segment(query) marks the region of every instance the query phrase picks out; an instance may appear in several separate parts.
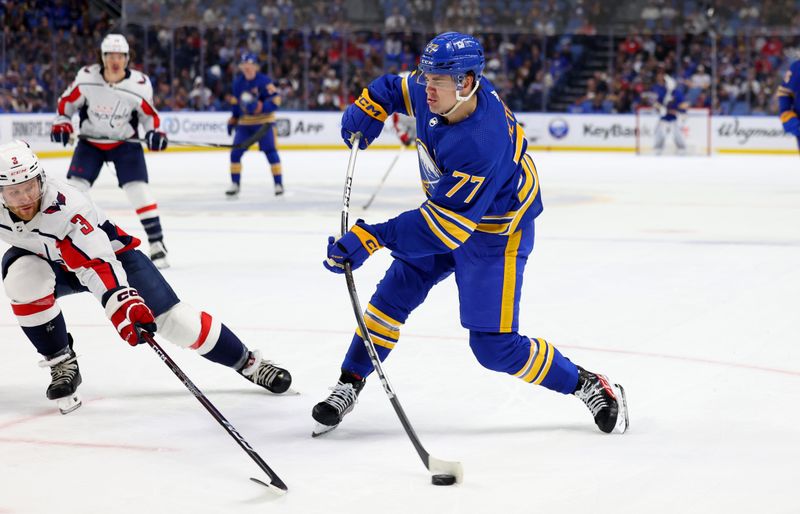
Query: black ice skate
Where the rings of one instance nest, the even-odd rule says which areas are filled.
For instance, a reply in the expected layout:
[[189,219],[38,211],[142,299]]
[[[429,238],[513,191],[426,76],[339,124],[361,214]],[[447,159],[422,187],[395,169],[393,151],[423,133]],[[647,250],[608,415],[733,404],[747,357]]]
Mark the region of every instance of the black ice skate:
[[252,382],[276,394],[280,394],[286,392],[291,385],[292,379],[291,374],[286,370],[276,366],[270,361],[262,359],[259,351],[252,351],[249,356],[245,364],[239,373]]
[[46,392],[47,398],[56,402],[61,414],[67,414],[79,408],[82,403],[77,393],[77,389],[82,381],[75,353],[72,349],[72,338],[69,334],[69,346],[55,354],[46,356],[44,360],[39,362],[40,367],[50,367],[51,382]]
[[158,241],[154,241],[150,243],[150,258],[156,267],[160,269],[164,269],[169,268],[169,264],[167,258],[168,252],[162,240]]
[[274,192],[275,196],[282,196],[284,193],[284,188],[282,184],[275,184],[274,188]]
[[312,411],[312,417],[317,423],[312,433],[312,437],[317,437],[333,430],[340,424],[344,416],[352,410],[357,402],[358,395],[364,387],[365,381],[350,373],[343,371],[338,383],[331,389],[332,393],[323,401],[317,404]]
[[623,433],[627,430],[629,423],[627,404],[624,388],[618,384],[610,384],[605,376],[590,372],[578,366],[579,377],[577,387],[573,394],[583,401],[590,410],[599,429],[606,433],[618,432]]
[[228,188],[225,192],[226,197],[230,199],[237,199],[240,192],[240,184],[239,184],[232,182]]

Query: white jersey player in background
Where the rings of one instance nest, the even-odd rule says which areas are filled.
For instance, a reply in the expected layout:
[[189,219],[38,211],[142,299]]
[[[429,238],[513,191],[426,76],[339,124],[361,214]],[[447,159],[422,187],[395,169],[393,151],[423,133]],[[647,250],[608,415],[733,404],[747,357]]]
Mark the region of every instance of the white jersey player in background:
[[51,369],[51,383],[45,394],[66,414],[80,406],[77,391],[81,378],[73,343],[57,300],[66,295],[89,291],[101,304],[120,337],[133,346],[141,342],[139,331],[157,332],[174,344],[195,350],[206,359],[232,368],[252,382],[275,393],[284,393],[291,385],[291,376],[288,371],[262,359],[258,351],[250,351],[230,329],[206,312],[199,311],[180,300],[169,284],[150,260],[135,248],[141,243],[107,218],[86,195],[66,183],[47,178],[36,156],[24,141],[0,145],[0,239],[12,246],[2,257],[2,280],[14,313],[24,333],[44,359],[40,365]]
[[125,193],[140,219],[150,243],[150,257],[159,268],[168,268],[167,251],[164,242],[157,204],[148,185],[148,175],[142,148],[139,143],[124,140],[138,137],[139,124],[144,128],[147,146],[150,151],[163,151],[168,143],[166,134],[160,130],[160,119],[153,105],[153,90],[149,79],[145,74],[129,68],[130,50],[125,37],[119,34],[108,34],[101,43],[101,63],[83,67],[58,101],[57,115],[51,130],[51,140],[66,145],[70,143],[73,131],[72,118],[77,113],[80,133],[89,139],[81,139],[76,146],[67,176],[71,184],[82,191],[88,191],[97,178],[104,163],[114,162],[119,185]]

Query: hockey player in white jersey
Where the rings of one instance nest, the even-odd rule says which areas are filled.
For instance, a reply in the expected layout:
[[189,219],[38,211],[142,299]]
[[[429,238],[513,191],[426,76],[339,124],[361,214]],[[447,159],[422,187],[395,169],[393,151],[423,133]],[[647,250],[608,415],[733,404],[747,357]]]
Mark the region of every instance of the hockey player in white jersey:
[[284,393],[292,383],[289,372],[260,357],[259,351],[250,351],[230,329],[206,312],[200,311],[181,301],[153,263],[136,248],[141,241],[129,235],[105,216],[88,197],[66,183],[47,178],[37,157],[25,142],[15,141],[0,146],[0,239],[12,246],[2,257],[2,277],[5,290],[21,328],[35,348],[45,358],[39,365],[50,368],[51,382],[46,394],[49,399],[56,400],[62,413],[68,413],[80,406],[77,391],[81,378],[72,339],[57,301],[61,296],[88,291],[102,304],[108,317],[122,339],[132,345],[140,344],[139,331],[156,332],[178,346],[195,350],[206,359],[232,368],[254,383],[274,393]]
[[144,128],[148,150],[159,151],[166,149],[168,142],[166,134],[160,130],[160,120],[153,103],[153,90],[149,79],[145,74],[129,68],[130,52],[126,38],[119,34],[108,34],[101,43],[101,64],[94,64],[81,68],[74,81],[60,97],[57,107],[57,116],[51,129],[51,140],[66,145],[70,143],[73,133],[72,118],[76,113],[79,118],[78,126],[81,134],[91,139],[78,141],[67,176],[71,184],[82,191],[88,191],[96,180],[104,163],[114,162],[118,182],[138,215],[148,237],[151,259],[160,268],[168,268],[167,251],[164,242],[157,204],[150,190],[143,149],[139,143],[118,141],[138,137],[139,124]]

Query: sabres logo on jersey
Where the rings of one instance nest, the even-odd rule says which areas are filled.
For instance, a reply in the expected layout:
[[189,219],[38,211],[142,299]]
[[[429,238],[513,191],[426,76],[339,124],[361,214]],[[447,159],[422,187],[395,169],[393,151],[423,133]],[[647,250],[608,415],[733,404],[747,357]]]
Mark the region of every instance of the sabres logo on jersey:
[[419,162],[420,172],[423,188],[427,196],[431,197],[439,181],[443,174],[430,155],[425,145],[421,140],[417,139],[417,149],[419,157]]

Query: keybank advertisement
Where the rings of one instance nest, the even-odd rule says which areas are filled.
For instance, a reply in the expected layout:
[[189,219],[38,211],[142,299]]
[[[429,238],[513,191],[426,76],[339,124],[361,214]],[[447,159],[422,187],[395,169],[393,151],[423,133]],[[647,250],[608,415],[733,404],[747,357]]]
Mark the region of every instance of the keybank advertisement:
[[[516,118],[522,123],[531,148],[537,150],[579,150],[634,151],[636,146],[636,118],[632,115],[597,115],[521,113]],[[720,116],[712,118],[711,131],[712,150],[716,152],[797,152],[796,138],[784,134],[778,118],[765,116],[743,117]],[[280,149],[320,149],[341,148],[340,128],[341,112],[279,112],[274,125]],[[173,142],[172,148],[198,143],[213,143],[230,144],[232,139],[227,133],[228,113],[165,112],[161,114],[162,128]],[[49,137],[53,114],[2,114],[0,118],[0,140],[21,139],[28,141],[37,152],[71,152],[71,147],[66,148],[50,142]],[[384,147],[398,145],[390,122],[374,145]],[[651,129],[645,128],[641,138],[652,138]]]
[[[530,147],[538,150],[547,149],[579,150],[636,151],[636,117],[632,115],[593,115],[524,113],[516,116],[523,125]],[[711,146],[713,152],[796,152],[798,148],[796,138],[785,134],[778,117],[757,116],[747,117],[718,116],[711,119]],[[646,140],[654,137],[652,126],[644,126],[641,137]],[[699,137],[708,137],[702,133]]]

